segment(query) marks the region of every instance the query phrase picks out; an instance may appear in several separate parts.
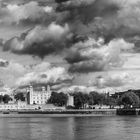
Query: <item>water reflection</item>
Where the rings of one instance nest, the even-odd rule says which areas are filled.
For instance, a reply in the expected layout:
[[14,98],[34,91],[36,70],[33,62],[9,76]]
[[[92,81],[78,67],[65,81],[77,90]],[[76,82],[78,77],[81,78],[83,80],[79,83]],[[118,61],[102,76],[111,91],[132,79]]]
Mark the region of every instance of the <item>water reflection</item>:
[[117,117],[57,117],[49,118],[45,117],[35,118],[28,117],[24,118],[25,117],[19,118],[0,118],[0,140],[92,140],[90,139],[99,140],[116,140],[120,139],[127,140],[137,140],[140,136],[140,131],[139,133],[140,125],[140,117],[134,117],[136,116],[130,117],[121,117],[115,116]]

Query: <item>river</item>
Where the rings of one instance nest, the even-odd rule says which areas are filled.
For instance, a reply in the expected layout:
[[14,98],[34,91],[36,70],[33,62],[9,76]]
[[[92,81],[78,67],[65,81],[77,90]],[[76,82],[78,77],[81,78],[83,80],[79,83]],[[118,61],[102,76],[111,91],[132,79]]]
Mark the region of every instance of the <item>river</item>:
[[9,116],[6,117],[2,116],[0,118],[0,140],[139,140],[140,138],[140,117],[134,116],[105,116],[83,117],[48,117],[44,116],[40,115],[42,116],[35,116],[37,117],[29,116],[31,117],[23,116],[18,117],[14,116],[15,117]]

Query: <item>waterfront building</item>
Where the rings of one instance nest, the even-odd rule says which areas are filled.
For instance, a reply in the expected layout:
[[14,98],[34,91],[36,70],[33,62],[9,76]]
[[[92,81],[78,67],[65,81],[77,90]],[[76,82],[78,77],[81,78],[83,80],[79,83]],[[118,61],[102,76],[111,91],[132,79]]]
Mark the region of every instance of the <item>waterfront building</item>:
[[32,86],[29,87],[29,89],[27,89],[27,100],[28,104],[32,104],[30,105],[35,104],[46,104],[51,95],[51,92],[50,87],[48,84],[47,89],[46,91],[45,87],[42,87],[41,91],[39,90],[34,90]]
[[4,104],[0,104],[0,110],[18,110],[27,109],[27,103],[25,102],[19,101],[15,103],[10,103],[6,104],[2,103]]

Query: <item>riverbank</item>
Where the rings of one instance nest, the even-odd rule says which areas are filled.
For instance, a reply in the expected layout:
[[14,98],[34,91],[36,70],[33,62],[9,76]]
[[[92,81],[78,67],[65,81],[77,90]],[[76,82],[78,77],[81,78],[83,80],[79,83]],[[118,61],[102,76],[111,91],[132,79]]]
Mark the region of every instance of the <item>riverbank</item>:
[[63,116],[61,117],[70,116],[107,116],[124,115],[140,115],[140,109],[76,109],[78,110],[74,109],[69,109],[71,110],[67,109],[69,110],[0,110],[0,116],[4,116],[8,115],[12,116],[13,115],[20,116],[24,115],[23,116],[27,115],[28,116],[37,116],[41,115],[50,116],[59,116],[57,117]]
[[116,115],[116,109],[87,109],[89,110],[85,109],[87,110],[80,109],[82,110],[78,109],[80,110],[44,110],[46,111],[42,110],[18,110],[14,111],[10,110],[6,110],[0,111],[0,114],[5,114],[3,115],[8,114],[6,115],[11,114],[18,114],[16,115],[22,114],[20,115],[25,114],[29,114],[33,115],[40,114],[52,115],[67,116],[98,116],[96,115],[100,116],[98,115],[111,116]]
[[116,112],[117,115],[140,115],[140,109],[117,109]]

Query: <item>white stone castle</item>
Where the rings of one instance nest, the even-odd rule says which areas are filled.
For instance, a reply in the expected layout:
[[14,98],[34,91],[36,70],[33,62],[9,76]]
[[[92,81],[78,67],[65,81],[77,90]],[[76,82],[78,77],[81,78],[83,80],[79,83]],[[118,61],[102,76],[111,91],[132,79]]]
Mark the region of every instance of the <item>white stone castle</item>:
[[[50,106],[50,103],[48,106],[47,102],[50,97],[52,92],[49,85],[48,85],[46,90],[45,87],[42,87],[41,90],[36,90],[36,89],[32,87],[34,86],[29,86],[26,90],[27,93],[25,99],[27,100],[23,102],[22,101],[18,101],[18,103],[14,98],[14,89],[6,88],[5,88],[2,90],[0,90],[0,95],[4,96],[4,95],[8,94],[12,99],[12,101],[10,101],[6,104],[5,105],[2,101],[2,103],[0,103],[0,110],[18,110],[18,109],[20,110],[25,109],[23,110],[27,109],[32,110],[40,108],[45,109],[43,108],[47,109],[49,108],[51,109],[53,108],[54,109],[58,107],[54,106]],[[67,94],[68,96],[67,106],[74,106],[74,98],[71,94]]]
[[28,95],[27,98],[27,102],[32,105],[33,104],[41,104],[39,105],[43,104],[42,105],[47,103],[47,102],[50,97],[52,92],[51,93],[50,87],[48,84],[47,89],[46,91],[45,87],[42,87],[42,91],[35,91],[31,85],[27,90]]

